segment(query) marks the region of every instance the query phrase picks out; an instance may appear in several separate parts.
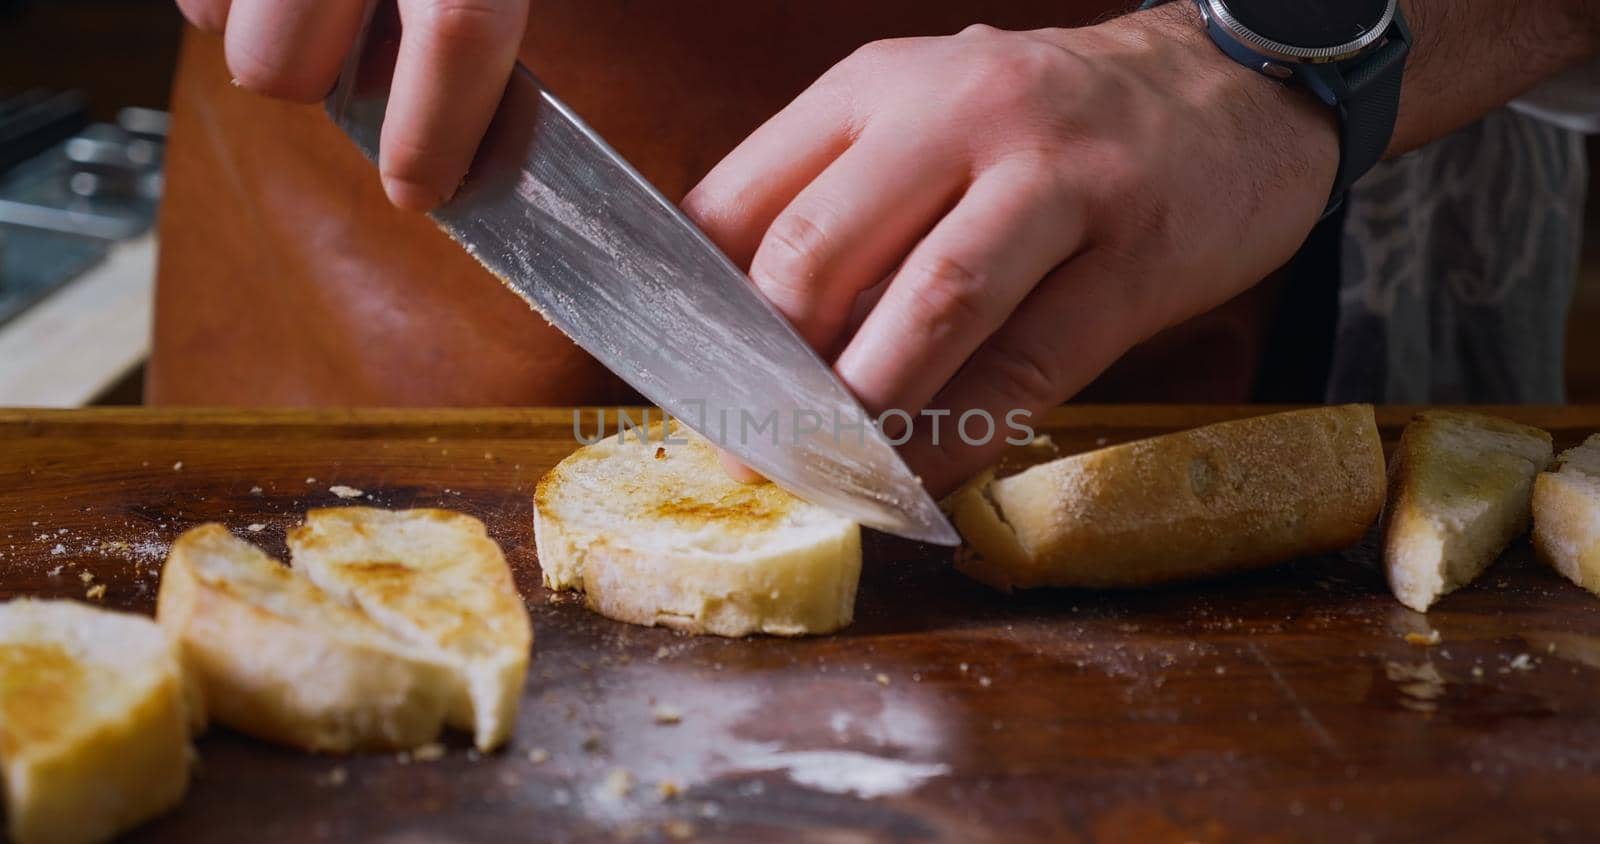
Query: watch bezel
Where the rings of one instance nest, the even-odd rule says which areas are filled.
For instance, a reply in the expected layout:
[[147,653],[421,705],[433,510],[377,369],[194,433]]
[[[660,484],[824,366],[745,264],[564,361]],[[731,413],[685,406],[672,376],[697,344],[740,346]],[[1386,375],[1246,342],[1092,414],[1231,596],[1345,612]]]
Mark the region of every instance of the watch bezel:
[[1277,41],[1257,33],[1240,22],[1227,7],[1226,0],[1202,0],[1199,4],[1208,19],[1224,28],[1241,43],[1266,56],[1282,61],[1305,63],[1321,63],[1341,61],[1358,55],[1381,40],[1393,22],[1398,8],[1398,0],[1388,0],[1384,13],[1375,27],[1361,37],[1339,45],[1318,48],[1302,47]]

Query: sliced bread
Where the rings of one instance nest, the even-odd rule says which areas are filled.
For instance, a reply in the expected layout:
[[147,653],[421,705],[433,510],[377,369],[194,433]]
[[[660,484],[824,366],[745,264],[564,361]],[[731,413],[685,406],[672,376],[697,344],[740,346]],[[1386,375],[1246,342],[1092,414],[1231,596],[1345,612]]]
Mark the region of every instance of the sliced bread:
[[1472,581],[1500,555],[1513,539],[1528,531],[1534,478],[1549,465],[1552,454],[1551,436],[1543,430],[1479,414],[1432,410],[1418,415],[1406,428],[1392,463],[1383,560],[1392,592],[1401,603],[1417,611],[1426,611],[1439,597]]
[[426,651],[451,670],[453,689],[447,721],[453,727],[474,731],[477,748],[489,751],[510,737],[532,648],[532,626],[501,550],[478,519],[445,510],[425,509],[398,511],[351,507],[314,510],[288,536],[293,568],[345,604],[356,607],[386,631]]
[[100,842],[176,806],[187,789],[193,757],[189,726],[204,719],[187,695],[176,647],[162,629],[145,617],[99,609],[75,602],[20,599],[0,605],[0,778],[3,782],[5,818],[9,839],[16,844]]
[[347,606],[216,523],[189,530],[174,544],[166,563],[158,596],[158,621],[181,643],[185,667],[196,678],[208,710],[218,722],[255,736],[314,751],[343,751],[410,748],[430,742],[439,734],[451,696],[452,672],[422,649],[391,635],[359,610]]
[[969,545],[957,554],[957,566],[969,576],[1001,590],[1041,587],[1137,587],[1216,576],[1346,547],[1357,542],[1378,517],[1385,498],[1384,453],[1371,406],[1353,405],[1296,411],[1227,422],[1058,459],[997,480],[991,473],[967,485],[948,502],[956,524]]
[[1558,459],[1556,471],[1542,473],[1536,478],[1533,496],[1533,541],[1538,554],[1558,571],[1578,585],[1600,595],[1600,435],[1594,435],[1577,447],[1563,452]]
[[859,527],[850,520],[801,500],[771,483],[747,485],[730,480],[707,441],[678,428],[667,442],[658,426],[646,443],[637,431],[580,448],[548,473],[538,484],[535,499],[536,544],[545,585],[556,590],[583,590],[589,608],[615,620],[728,636],[762,633],[789,636],[833,632],[851,623],[861,559]]

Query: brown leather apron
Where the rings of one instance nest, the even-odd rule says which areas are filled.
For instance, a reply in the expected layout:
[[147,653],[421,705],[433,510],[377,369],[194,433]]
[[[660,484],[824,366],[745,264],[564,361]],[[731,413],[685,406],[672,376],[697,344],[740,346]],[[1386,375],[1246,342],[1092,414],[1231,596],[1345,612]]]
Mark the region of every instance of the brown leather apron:
[[[147,400],[159,404],[448,406],[610,403],[629,399],[624,387],[500,285],[422,216],[389,207],[374,169],[314,106],[291,105],[259,97],[230,86],[219,37],[187,32],[173,99],[174,116],[162,219],[155,344],[147,382]],[[867,41],[902,35],[951,33],[977,21],[1013,29],[1086,23],[1128,3],[1099,0],[987,3],[914,0],[630,3],[619,0],[539,0],[524,41],[521,56],[669,197],[679,199],[723,155],[836,61]],[[1211,329],[1187,327],[1176,350],[1142,363],[1161,343],[1143,350],[1110,379],[1115,398],[1245,399],[1266,312],[1259,294],[1213,315]],[[1204,374],[1179,395],[1171,390],[1187,374]]]

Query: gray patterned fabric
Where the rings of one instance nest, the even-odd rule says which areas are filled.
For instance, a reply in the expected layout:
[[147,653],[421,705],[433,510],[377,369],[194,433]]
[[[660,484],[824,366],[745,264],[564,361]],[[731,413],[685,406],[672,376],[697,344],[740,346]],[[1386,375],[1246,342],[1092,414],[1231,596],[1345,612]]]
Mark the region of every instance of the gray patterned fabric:
[[1588,173],[1583,135],[1510,110],[1502,111],[1409,155],[1382,164],[1358,183],[1350,196],[1342,252],[1339,328],[1326,398],[1334,402],[1429,403],[1560,403],[1564,401],[1564,340],[1567,315],[1577,275]]

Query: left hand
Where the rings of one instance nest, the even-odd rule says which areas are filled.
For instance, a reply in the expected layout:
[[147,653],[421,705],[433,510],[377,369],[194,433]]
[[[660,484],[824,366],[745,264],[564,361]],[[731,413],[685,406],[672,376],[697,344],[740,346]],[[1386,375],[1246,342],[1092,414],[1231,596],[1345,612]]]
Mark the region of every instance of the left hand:
[[[1192,5],[1183,2],[1085,29],[1007,32],[976,26],[956,35],[870,43],[836,66],[720,163],[685,200],[685,208],[828,360],[870,412],[948,408],[937,446],[921,419],[903,453],[934,494],[943,494],[994,459],[1004,446],[1006,413],[1016,409],[1037,413],[1066,400],[1130,348],[1158,331],[1214,307],[1261,279],[1293,255],[1325,206],[1339,157],[1333,119],[1320,103],[1229,61],[1206,39]],[[987,447],[966,447],[952,428],[967,409],[988,410],[999,430]]]

